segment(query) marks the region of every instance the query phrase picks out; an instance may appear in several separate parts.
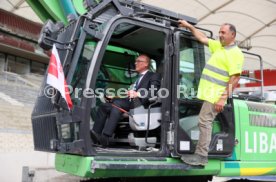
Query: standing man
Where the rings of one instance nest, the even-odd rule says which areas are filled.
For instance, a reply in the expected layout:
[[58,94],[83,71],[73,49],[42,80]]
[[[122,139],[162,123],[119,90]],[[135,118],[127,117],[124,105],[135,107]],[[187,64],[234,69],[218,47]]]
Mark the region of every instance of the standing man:
[[[93,138],[98,140],[103,146],[108,146],[109,142],[108,143],[109,139],[113,134],[116,128],[117,124],[121,117],[122,113],[121,109],[122,109],[128,112],[132,105],[132,100],[139,99],[140,103],[147,108],[150,103],[148,99],[156,95],[157,91],[160,87],[160,83],[161,79],[159,74],[149,71],[150,63],[151,59],[147,55],[143,54],[138,56],[135,62],[135,69],[139,74],[139,78],[135,81],[133,89],[127,92],[128,98],[118,98],[111,100],[112,104],[110,103],[105,103],[100,106],[98,110],[93,129],[91,132]],[[150,88],[154,88],[154,95],[151,95]],[[149,92],[146,93],[147,89]]]
[[234,25],[227,23],[221,25],[219,32],[219,42],[208,38],[208,37],[186,21],[184,20],[179,20],[179,26],[189,29],[198,41],[208,46],[211,53],[212,54],[205,66],[202,73],[198,89],[198,98],[204,101],[199,116],[199,130],[200,132],[199,139],[194,155],[183,155],[181,158],[183,162],[192,165],[206,165],[208,162],[208,152],[211,139],[212,125],[212,121],[215,119],[216,115],[222,111],[229,95],[231,96],[232,91],[238,84],[244,60],[244,57],[242,52],[235,43],[236,29]]

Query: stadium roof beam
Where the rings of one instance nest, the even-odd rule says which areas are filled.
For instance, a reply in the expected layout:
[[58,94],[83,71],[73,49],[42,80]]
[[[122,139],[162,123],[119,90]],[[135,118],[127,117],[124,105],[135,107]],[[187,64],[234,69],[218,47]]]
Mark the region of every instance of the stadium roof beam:
[[252,37],[258,33],[260,32],[267,27],[268,27],[274,23],[275,21],[276,23],[276,19],[275,19],[271,21],[267,24],[266,24],[258,29],[254,32],[248,36],[243,40],[239,43],[241,44],[247,40],[251,39],[251,37]]
[[[13,12],[19,8],[20,8],[20,7],[25,1],[26,0],[21,0],[14,5],[12,5],[13,7],[11,10],[11,12]],[[10,1],[9,2],[12,4]]]
[[[234,1],[235,0],[230,0],[226,2],[213,10],[212,10],[208,13],[202,17],[198,19],[199,22],[211,15],[215,13],[219,10],[223,8]],[[200,3],[197,1],[195,1],[202,5],[203,7],[202,3]],[[209,10],[208,7],[207,9]],[[205,8],[205,5],[204,6]]]

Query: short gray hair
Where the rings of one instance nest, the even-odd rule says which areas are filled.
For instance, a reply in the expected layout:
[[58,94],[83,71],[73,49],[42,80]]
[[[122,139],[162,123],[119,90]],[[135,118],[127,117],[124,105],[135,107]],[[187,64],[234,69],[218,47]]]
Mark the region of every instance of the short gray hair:
[[151,66],[151,58],[146,54],[141,54],[137,57],[141,57],[140,56],[145,58],[148,64],[148,70]]
[[236,37],[236,28],[233,24],[229,23],[225,23],[222,25],[228,25],[229,26],[229,30],[232,32],[234,32],[234,36]]

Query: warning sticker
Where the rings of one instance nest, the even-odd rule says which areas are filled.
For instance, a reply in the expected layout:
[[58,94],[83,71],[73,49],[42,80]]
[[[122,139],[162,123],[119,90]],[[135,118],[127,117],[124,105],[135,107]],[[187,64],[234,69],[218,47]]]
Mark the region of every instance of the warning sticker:
[[189,151],[190,149],[190,141],[180,141],[180,150],[183,151]]

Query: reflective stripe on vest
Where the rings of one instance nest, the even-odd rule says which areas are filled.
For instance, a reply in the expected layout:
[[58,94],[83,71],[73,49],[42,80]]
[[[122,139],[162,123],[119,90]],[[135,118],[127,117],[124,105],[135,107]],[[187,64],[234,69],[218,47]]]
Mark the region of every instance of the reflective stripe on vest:
[[216,84],[221,86],[226,87],[228,84],[228,82],[223,81],[216,78],[214,78],[208,75],[204,74],[202,74],[201,78]]
[[228,72],[213,66],[209,64],[206,64],[205,67],[205,69],[207,69],[216,73],[224,76],[229,77],[229,73]]
[[[229,75],[230,74],[226,71],[219,68],[213,66],[209,64],[206,64],[203,71],[201,78],[205,80],[209,81],[215,84],[225,87],[228,85]],[[224,77],[226,77],[227,81],[225,80],[220,79],[216,77],[216,76],[211,73],[204,73],[204,70],[207,70],[215,73]]]

